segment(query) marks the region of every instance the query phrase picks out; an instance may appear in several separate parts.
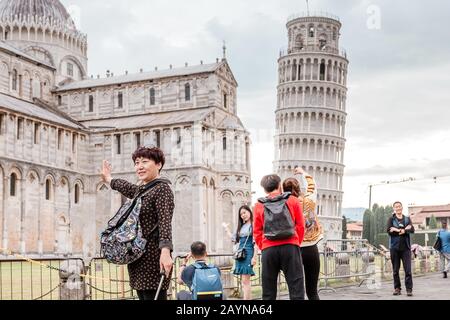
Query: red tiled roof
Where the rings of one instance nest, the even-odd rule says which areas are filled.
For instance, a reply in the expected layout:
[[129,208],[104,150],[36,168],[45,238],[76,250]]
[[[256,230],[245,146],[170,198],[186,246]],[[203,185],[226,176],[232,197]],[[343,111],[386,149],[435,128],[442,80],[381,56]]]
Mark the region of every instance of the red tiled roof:
[[410,207],[409,210],[410,216],[413,224],[420,224],[424,222],[426,218],[431,218],[431,216],[438,218],[443,218],[450,217],[450,203],[449,205],[431,206],[418,206]]
[[358,232],[362,232],[363,230],[363,225],[359,223],[349,223],[351,224],[347,224],[347,231]]

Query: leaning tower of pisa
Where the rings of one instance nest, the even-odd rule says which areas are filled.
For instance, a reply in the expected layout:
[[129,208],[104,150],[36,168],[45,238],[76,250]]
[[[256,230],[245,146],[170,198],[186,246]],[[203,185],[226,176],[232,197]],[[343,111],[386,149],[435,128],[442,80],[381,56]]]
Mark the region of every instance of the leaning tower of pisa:
[[275,156],[274,170],[284,179],[292,175],[293,169],[297,166],[301,166],[316,179],[318,194],[317,210],[324,228],[326,239],[338,239],[342,237],[341,207],[343,195],[342,189],[343,165],[345,141],[346,101],[346,84],[348,61],[345,53],[339,47],[339,40],[341,24],[338,18],[325,14],[291,16],[287,21],[288,46],[281,50],[278,62],[278,96],[276,112]]

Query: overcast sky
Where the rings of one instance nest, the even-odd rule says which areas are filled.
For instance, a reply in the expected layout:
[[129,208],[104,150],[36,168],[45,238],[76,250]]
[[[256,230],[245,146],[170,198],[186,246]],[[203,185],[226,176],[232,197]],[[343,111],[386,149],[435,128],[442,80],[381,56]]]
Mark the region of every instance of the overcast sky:
[[[447,22],[450,18],[450,2],[439,0],[417,1],[395,0],[340,0],[310,0],[310,11],[324,11],[337,15],[342,23],[341,46],[346,49],[349,61],[347,113],[344,189],[344,207],[368,206],[368,184],[384,181],[395,181],[411,177],[416,179],[450,175],[450,36]],[[272,172],[273,151],[274,113],[276,105],[277,61],[280,48],[287,45],[286,21],[289,15],[306,11],[306,2],[301,0],[230,0],[226,1],[202,0],[182,1],[168,0],[62,0],[83,32],[89,35],[89,74],[104,76],[107,69],[117,74],[137,72],[141,68],[147,71],[168,68],[170,64],[181,67],[187,62],[191,65],[214,62],[216,58],[222,56],[222,40],[227,43],[227,58],[238,82],[238,113],[247,129],[252,133],[252,169],[253,189],[259,197],[262,193],[258,183],[262,176]],[[450,177],[436,180],[421,180],[416,182],[373,187],[372,200],[385,205],[398,199],[407,204],[450,204]]]

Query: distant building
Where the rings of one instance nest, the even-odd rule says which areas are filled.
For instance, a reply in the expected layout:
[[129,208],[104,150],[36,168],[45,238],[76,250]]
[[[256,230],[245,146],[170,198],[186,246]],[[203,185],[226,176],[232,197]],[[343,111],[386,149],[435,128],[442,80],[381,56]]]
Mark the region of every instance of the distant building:
[[347,226],[347,239],[351,240],[355,240],[362,239],[363,227],[363,223],[361,222],[358,222],[354,223],[348,223]]
[[408,208],[410,217],[413,224],[416,229],[426,229],[429,224],[431,217],[433,216],[436,218],[439,228],[442,221],[450,222],[450,204],[445,205],[429,206],[412,206]]

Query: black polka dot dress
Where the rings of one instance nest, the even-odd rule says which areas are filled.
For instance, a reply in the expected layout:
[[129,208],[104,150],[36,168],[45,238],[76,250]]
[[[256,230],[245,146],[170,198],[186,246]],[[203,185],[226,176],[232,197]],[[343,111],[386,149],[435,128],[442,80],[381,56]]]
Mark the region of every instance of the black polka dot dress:
[[[170,181],[166,179],[161,179],[163,182],[156,185],[153,189],[143,196],[140,214],[140,221],[142,228],[144,238],[148,241],[147,246],[147,250],[141,258],[128,266],[131,287],[136,290],[157,290],[160,280],[160,257],[162,248],[167,248],[173,251],[172,236],[172,219],[174,208],[174,195],[169,185]],[[111,182],[111,189],[118,191],[126,197],[132,199],[145,186],[138,186],[121,179],[113,179]],[[170,276],[163,284],[162,290],[168,290],[170,282]],[[158,231],[150,235],[151,231],[156,224],[159,224]]]

